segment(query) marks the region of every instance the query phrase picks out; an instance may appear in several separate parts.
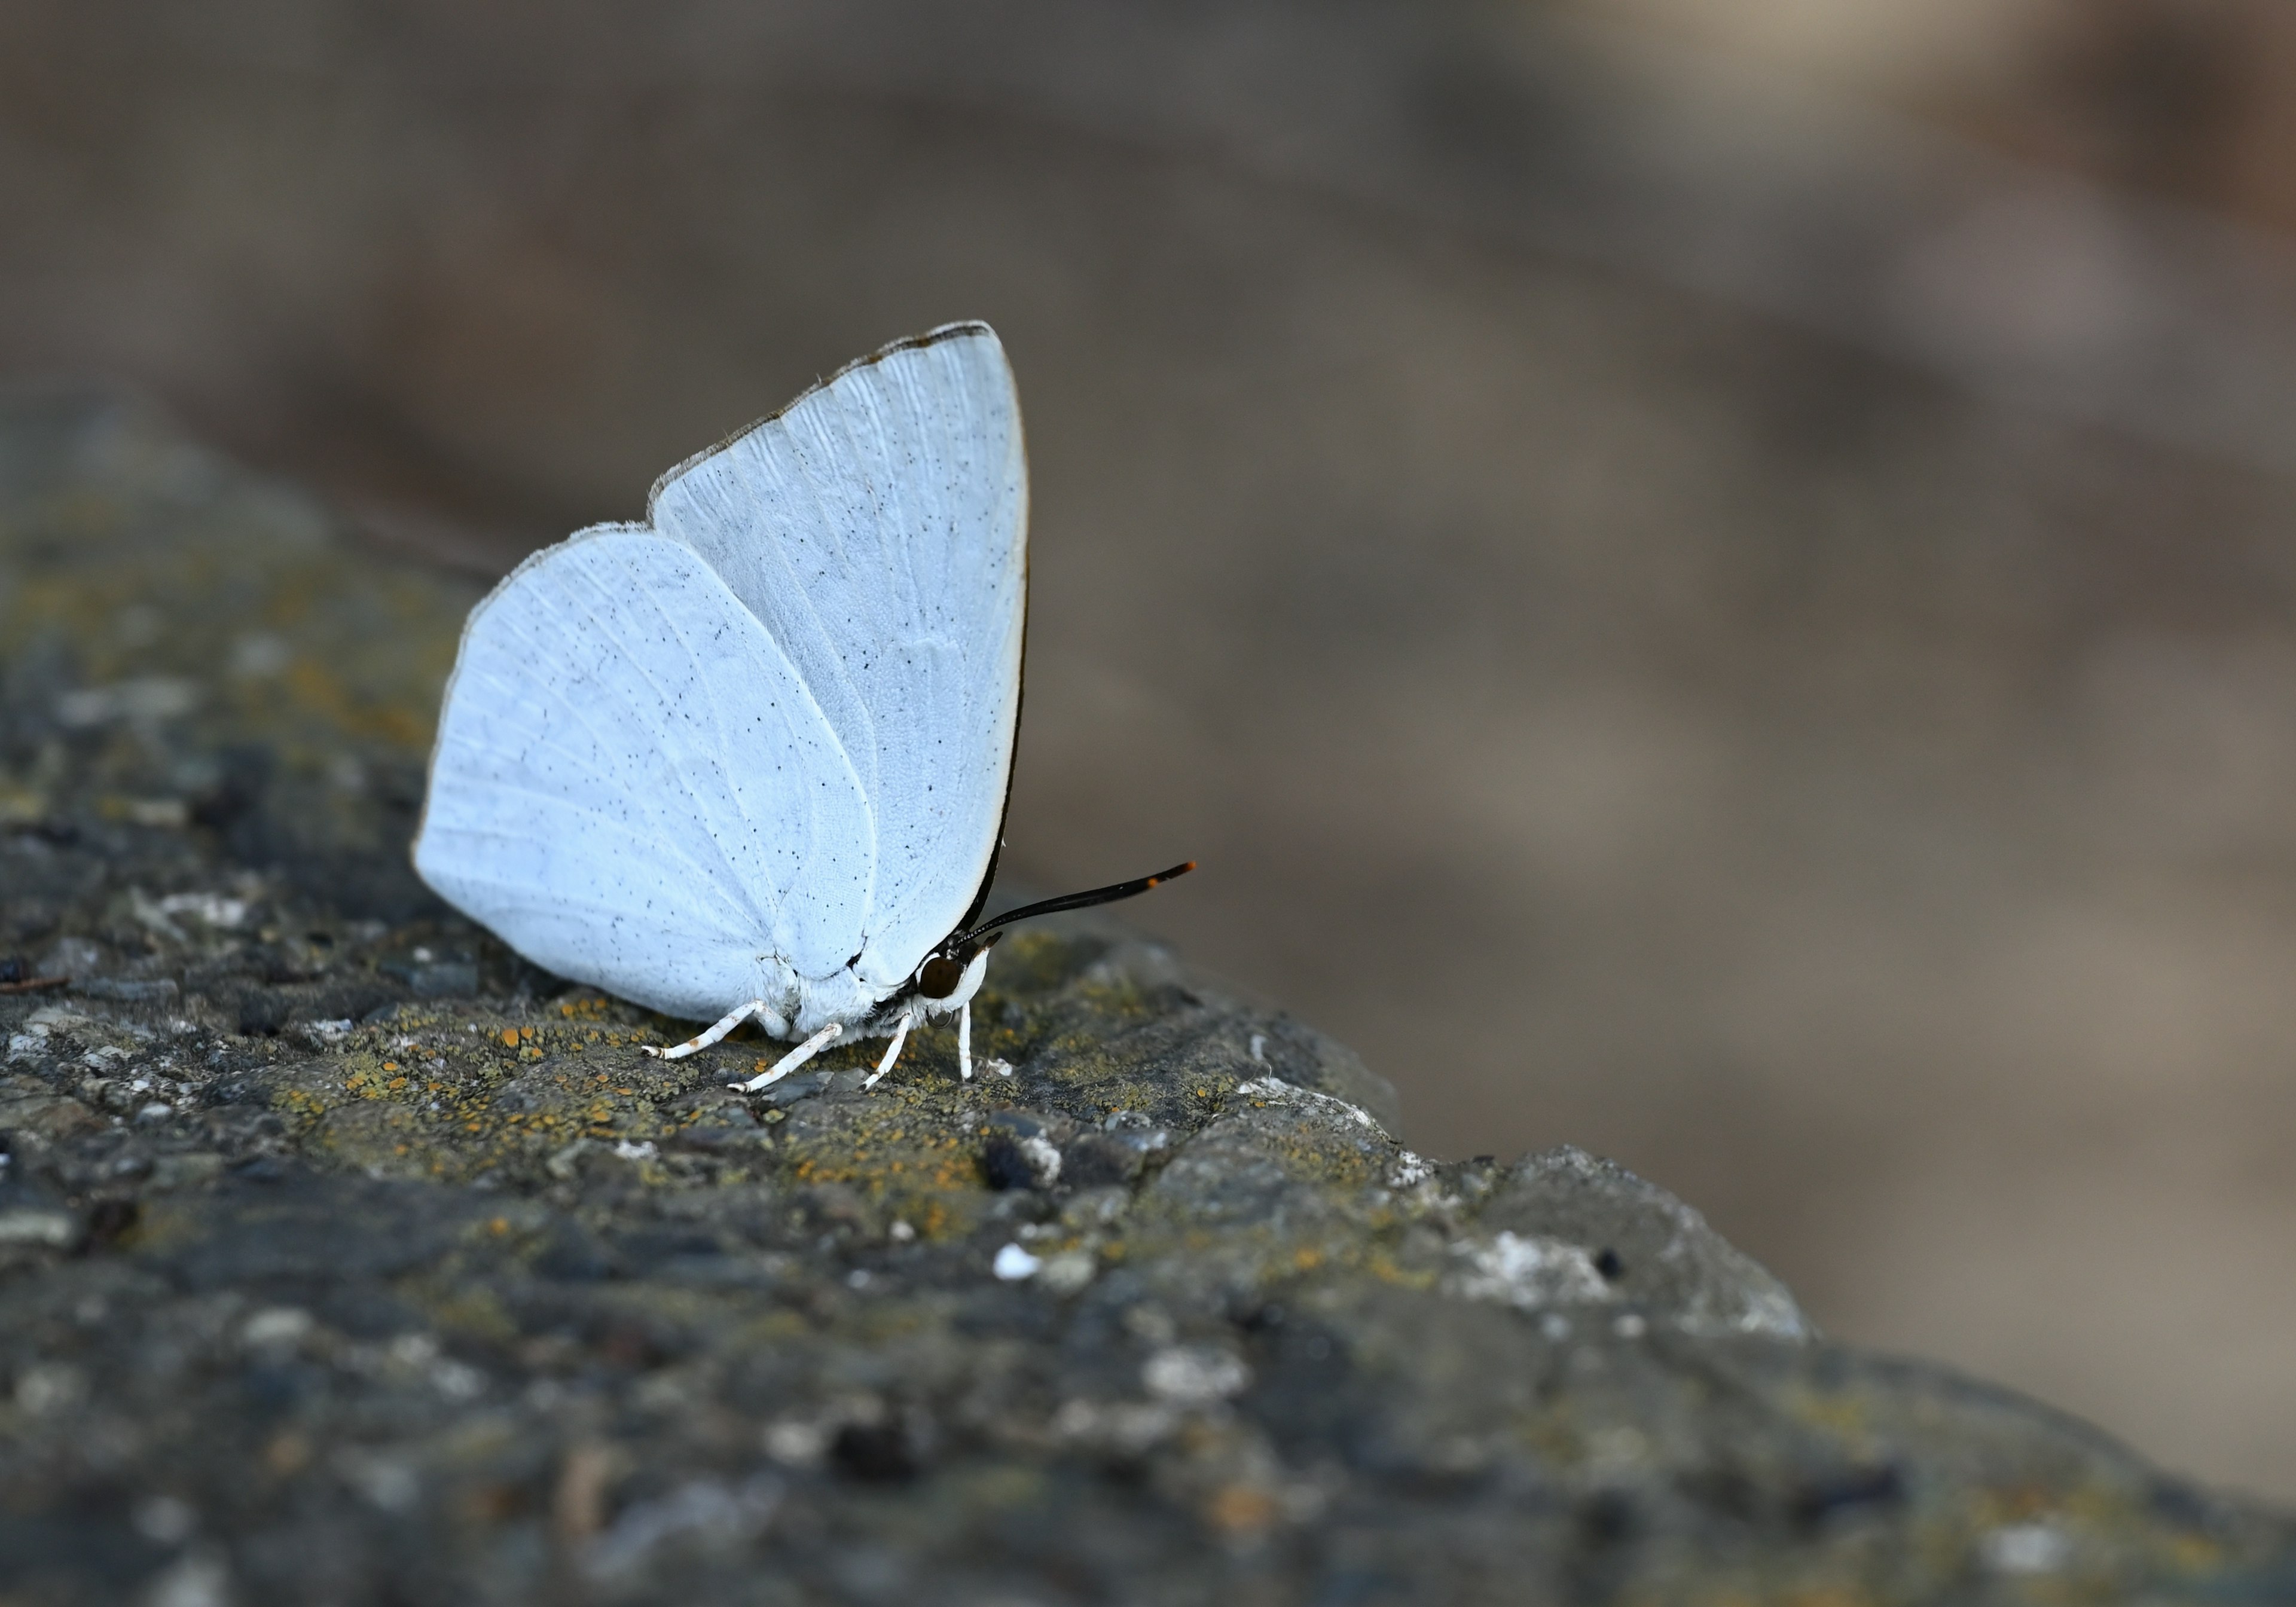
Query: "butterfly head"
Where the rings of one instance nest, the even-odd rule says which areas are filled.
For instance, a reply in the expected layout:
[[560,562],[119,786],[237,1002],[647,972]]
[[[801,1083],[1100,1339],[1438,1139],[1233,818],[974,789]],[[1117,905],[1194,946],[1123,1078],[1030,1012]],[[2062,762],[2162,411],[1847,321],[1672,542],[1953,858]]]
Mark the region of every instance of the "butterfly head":
[[[980,962],[1004,933],[996,931],[972,939],[951,939],[930,955],[919,968],[914,981],[916,993],[930,1001],[950,1001],[963,988],[968,996],[986,966]],[[972,988],[966,987],[968,973],[972,973]]]

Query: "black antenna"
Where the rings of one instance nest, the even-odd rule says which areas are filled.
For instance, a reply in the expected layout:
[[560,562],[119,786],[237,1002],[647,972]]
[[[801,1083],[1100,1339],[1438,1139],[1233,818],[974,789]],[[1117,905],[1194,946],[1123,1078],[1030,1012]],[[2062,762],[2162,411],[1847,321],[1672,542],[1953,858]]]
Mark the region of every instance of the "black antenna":
[[1048,899],[997,915],[964,933],[958,941],[968,948],[975,947],[979,939],[996,929],[1029,918],[1107,904],[1132,898],[1193,870],[1197,862],[1191,861],[1139,879]]

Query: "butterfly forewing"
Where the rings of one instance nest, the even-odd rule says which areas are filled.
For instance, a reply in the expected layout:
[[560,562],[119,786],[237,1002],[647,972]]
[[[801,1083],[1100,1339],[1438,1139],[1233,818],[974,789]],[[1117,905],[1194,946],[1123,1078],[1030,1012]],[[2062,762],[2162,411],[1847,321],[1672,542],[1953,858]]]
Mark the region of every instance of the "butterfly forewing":
[[879,988],[906,981],[928,950],[958,925],[988,866],[1010,776],[1017,710],[1025,581],[1026,474],[1017,399],[1001,347],[985,325],[954,325],[857,364],[741,437],[665,478],[652,501],[655,528],[701,553],[783,648],[840,738],[865,791],[873,821],[876,871],[864,922],[860,974]]

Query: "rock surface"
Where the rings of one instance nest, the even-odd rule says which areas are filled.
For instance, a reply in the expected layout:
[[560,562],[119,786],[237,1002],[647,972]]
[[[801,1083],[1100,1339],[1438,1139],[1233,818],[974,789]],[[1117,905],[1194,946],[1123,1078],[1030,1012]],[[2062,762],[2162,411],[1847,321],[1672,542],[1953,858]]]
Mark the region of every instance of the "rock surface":
[[406,866],[432,710],[471,589],[346,547],[322,511],[213,460],[117,399],[49,392],[0,402],[0,1603],[219,1603],[562,1600],[713,1602],[2286,1601],[2296,1597],[2296,1525],[2166,1476],[2073,1421],[1939,1370],[1826,1345],[1780,1284],[1663,1191],[1577,1150],[1437,1164],[1392,1140],[1392,1092],[1344,1050],[1283,1015],[1236,1001],[1113,923],[1054,922],[1004,944],[977,1008],[984,1049],[1013,1070],[961,1084],[946,1031],[914,1041],[897,1078],[864,1094],[856,1047],[754,1099],[723,1086],[773,1051],[752,1038],[671,1065],[639,1054],[684,1028],[536,972],[428,898]]

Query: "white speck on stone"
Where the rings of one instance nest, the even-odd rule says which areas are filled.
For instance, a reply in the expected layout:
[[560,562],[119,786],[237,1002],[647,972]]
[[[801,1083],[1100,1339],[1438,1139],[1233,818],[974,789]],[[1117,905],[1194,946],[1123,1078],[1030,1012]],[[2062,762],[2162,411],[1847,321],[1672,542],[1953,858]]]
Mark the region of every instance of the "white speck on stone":
[[174,1114],[174,1107],[168,1103],[156,1102],[141,1107],[135,1113],[135,1119],[139,1121],[155,1121],[167,1119]]
[[1464,1243],[1455,1248],[1470,1264],[1451,1280],[1452,1291],[1467,1298],[1499,1301],[1527,1311],[1554,1306],[1598,1303],[1613,1298],[1611,1290],[1585,1248],[1539,1235],[1520,1235],[1503,1230],[1488,1244]]
[[916,1237],[916,1229],[905,1220],[896,1219],[890,1225],[888,1231],[890,1238],[896,1242],[906,1243],[913,1242]]
[[1042,1260],[1016,1242],[1009,1242],[997,1251],[992,1265],[993,1275],[1002,1281],[1015,1282],[1025,1280],[1034,1275],[1043,1265]]
[[1053,1433],[1062,1440],[1107,1446],[1128,1455],[1137,1455],[1169,1436],[1179,1424],[1179,1415],[1170,1406],[1159,1402],[1126,1401],[1103,1404],[1078,1398],[1063,1402],[1050,1423]]
[[989,1057],[978,1062],[983,1072],[1009,1079],[1013,1074],[1013,1068],[1010,1062],[1000,1058]]
[[1250,1371],[1240,1358],[1215,1346],[1174,1346],[1153,1353],[1143,1366],[1142,1382],[1152,1395],[1176,1406],[1204,1406],[1229,1398],[1242,1391],[1250,1382]]
[[619,1159],[631,1161],[646,1161],[654,1160],[658,1154],[657,1145],[650,1141],[637,1141],[622,1140],[617,1143],[612,1152]]
[[168,896],[157,901],[156,909],[164,917],[188,915],[209,927],[224,930],[236,929],[243,923],[250,911],[247,900],[209,892],[192,892]]
[[793,1467],[809,1467],[818,1464],[825,1455],[830,1441],[830,1431],[822,1423],[800,1419],[786,1419],[769,1424],[762,1438],[767,1455],[778,1463]]
[[258,1348],[289,1345],[299,1342],[315,1326],[311,1315],[302,1308],[291,1307],[273,1307],[259,1310],[250,1316],[241,1329],[242,1342]]
[[55,701],[54,712],[57,722],[70,729],[86,729],[121,720],[152,722],[179,717],[193,711],[201,700],[198,685],[182,677],[147,676],[63,693]]
[[872,1281],[872,1274],[866,1268],[856,1268],[847,1275],[845,1281],[849,1288],[857,1291],[866,1289]]
[[30,1244],[68,1249],[80,1238],[80,1224],[75,1216],[62,1210],[20,1207],[0,1211],[0,1244]]
[[2054,1573],[2062,1570],[2071,1558],[2072,1541],[2062,1529],[2044,1522],[2029,1522],[1996,1528],[1982,1537],[1980,1547],[1981,1558],[1990,1570],[2002,1574],[2033,1575]]

